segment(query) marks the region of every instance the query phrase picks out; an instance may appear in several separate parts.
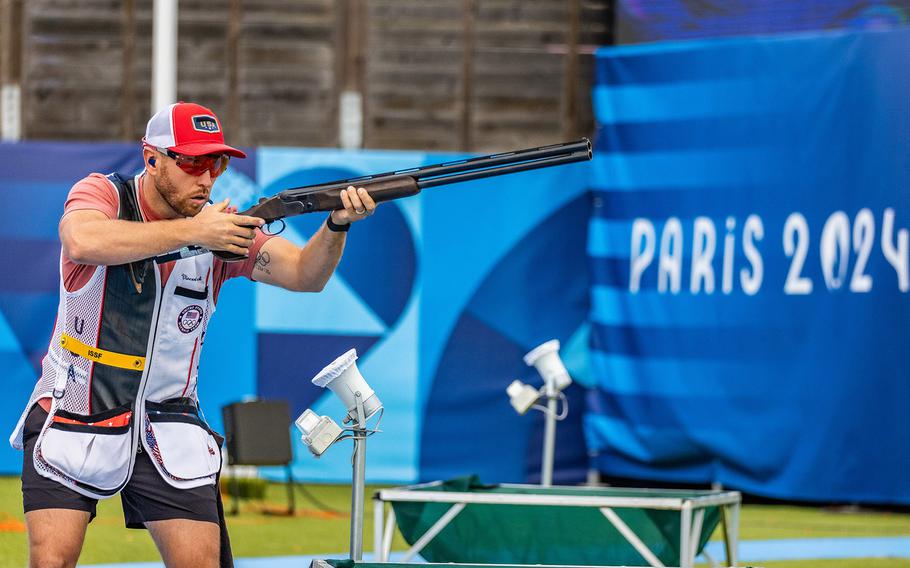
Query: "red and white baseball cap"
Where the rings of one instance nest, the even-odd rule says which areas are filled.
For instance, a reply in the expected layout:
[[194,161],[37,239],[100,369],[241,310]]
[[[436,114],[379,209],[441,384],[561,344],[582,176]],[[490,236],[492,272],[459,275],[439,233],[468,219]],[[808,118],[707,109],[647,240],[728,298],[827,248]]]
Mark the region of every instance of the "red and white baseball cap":
[[175,152],[193,156],[222,153],[241,158],[247,158],[245,153],[224,143],[224,138],[220,122],[216,116],[210,109],[194,103],[179,102],[170,105],[158,112],[149,120],[143,142],[152,146],[169,149]]

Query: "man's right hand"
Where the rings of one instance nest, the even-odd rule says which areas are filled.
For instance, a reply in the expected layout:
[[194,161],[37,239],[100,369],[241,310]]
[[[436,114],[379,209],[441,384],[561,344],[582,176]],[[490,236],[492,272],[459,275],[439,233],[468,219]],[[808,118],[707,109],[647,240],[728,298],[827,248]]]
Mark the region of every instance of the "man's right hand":
[[230,199],[226,199],[218,203],[204,208],[195,216],[188,220],[193,228],[191,234],[195,243],[211,250],[218,250],[230,252],[239,255],[246,256],[254,238],[254,229],[262,226],[265,222],[262,218],[240,215],[230,212],[234,207],[229,208]]

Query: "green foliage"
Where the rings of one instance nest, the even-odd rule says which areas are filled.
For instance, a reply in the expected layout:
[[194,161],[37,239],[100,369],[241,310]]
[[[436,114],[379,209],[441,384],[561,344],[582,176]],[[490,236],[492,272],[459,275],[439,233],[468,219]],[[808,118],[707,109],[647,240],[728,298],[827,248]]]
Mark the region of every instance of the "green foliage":
[[242,499],[253,500],[263,500],[266,494],[268,485],[268,481],[258,478],[242,477],[244,478],[223,478],[221,481],[221,489],[225,497],[232,493]]

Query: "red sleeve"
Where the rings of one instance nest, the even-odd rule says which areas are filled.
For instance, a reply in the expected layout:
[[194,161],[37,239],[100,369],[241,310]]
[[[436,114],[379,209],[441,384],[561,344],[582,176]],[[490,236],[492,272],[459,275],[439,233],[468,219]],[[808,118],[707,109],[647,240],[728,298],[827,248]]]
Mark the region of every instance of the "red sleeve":
[[[117,218],[119,209],[119,199],[113,187],[106,177],[96,173],[89,176],[79,181],[71,188],[64,206],[64,216],[72,211],[83,210],[98,210],[112,220]],[[92,265],[77,264],[64,255],[62,259],[62,276],[65,289],[71,292],[82,288],[89,280],[97,267]]]
[[244,262],[238,262],[226,263],[225,276],[225,280],[236,277],[244,277],[253,281],[252,274],[256,262],[256,258],[263,244],[273,237],[270,235],[266,235],[260,230],[256,228],[253,242],[249,249],[249,256]]
[[225,262],[215,257],[215,262],[214,271],[215,277],[213,281],[214,289],[214,293],[216,301],[222,284],[228,279],[242,276],[253,281],[252,274],[258,253],[264,243],[271,239],[273,235],[266,235],[260,230],[256,228],[253,242],[249,249],[249,256],[244,262]]
[[76,183],[69,192],[64,208],[64,215],[73,211],[89,209],[103,212],[109,219],[117,219],[119,209],[119,198],[111,184],[104,175],[95,173],[85,178]]

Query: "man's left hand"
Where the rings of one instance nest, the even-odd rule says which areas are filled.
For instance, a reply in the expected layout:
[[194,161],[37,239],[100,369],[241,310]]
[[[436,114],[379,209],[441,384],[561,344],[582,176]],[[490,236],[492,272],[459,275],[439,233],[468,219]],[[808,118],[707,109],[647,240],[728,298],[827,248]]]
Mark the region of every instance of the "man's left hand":
[[333,223],[340,225],[356,222],[364,219],[374,213],[377,205],[365,189],[348,186],[349,187],[341,191],[340,196],[345,208],[342,210],[336,210],[331,213]]

